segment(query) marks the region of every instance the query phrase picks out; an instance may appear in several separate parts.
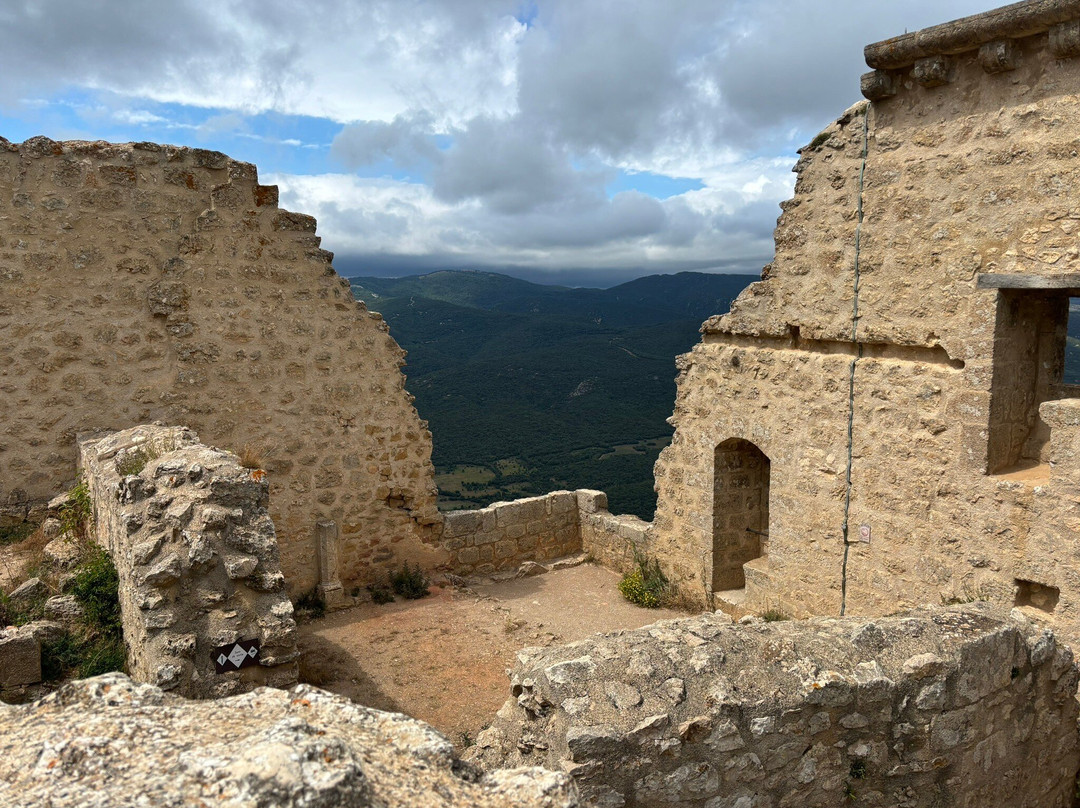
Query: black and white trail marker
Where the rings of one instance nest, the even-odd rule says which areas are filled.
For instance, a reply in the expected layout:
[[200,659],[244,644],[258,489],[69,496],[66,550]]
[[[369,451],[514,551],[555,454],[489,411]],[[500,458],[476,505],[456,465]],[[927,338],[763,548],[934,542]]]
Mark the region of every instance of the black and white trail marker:
[[238,670],[258,663],[259,649],[259,639],[251,639],[225,644],[214,649],[213,656],[216,672],[221,673]]

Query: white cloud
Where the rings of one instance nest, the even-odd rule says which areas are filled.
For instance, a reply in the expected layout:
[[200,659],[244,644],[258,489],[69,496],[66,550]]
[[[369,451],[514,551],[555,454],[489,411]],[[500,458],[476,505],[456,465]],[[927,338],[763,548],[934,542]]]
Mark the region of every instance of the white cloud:
[[[857,99],[863,44],[983,9],[986,0],[908,0],[900,2],[793,0],[538,0],[528,25],[514,18],[530,5],[516,0],[182,0],[150,5],[138,0],[5,0],[0,9],[0,105],[69,88],[98,89],[109,104],[82,113],[87,126],[107,118],[127,124],[187,130],[206,146],[227,135],[312,153],[324,145],[247,127],[251,112],[268,111],[313,116],[346,124],[329,150],[338,166],[351,171],[391,164],[397,176],[420,177],[424,183],[366,179],[346,174],[280,177],[288,204],[318,215],[328,248],[358,255],[457,258],[487,265],[680,267],[768,261],[777,202],[790,195],[795,149]],[[662,200],[635,191],[609,196],[606,189],[618,170],[698,179],[704,187]],[[145,101],[174,102],[226,111],[200,124],[164,121]]]

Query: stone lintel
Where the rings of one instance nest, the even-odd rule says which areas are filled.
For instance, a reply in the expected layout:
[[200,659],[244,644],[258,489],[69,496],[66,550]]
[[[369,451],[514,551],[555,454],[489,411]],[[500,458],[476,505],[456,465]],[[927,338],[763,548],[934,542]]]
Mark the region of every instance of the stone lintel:
[[977,288],[984,289],[1020,289],[1043,290],[1076,290],[1080,294],[1080,273],[1075,273],[1052,275],[1041,275],[1017,273],[987,273],[979,276],[977,280]]
[[933,56],[957,54],[977,49],[994,40],[1019,38],[1045,32],[1058,25],[1080,19],[1080,0],[1028,0],[888,39],[867,45],[863,51],[868,66],[881,70],[906,68],[919,60]]

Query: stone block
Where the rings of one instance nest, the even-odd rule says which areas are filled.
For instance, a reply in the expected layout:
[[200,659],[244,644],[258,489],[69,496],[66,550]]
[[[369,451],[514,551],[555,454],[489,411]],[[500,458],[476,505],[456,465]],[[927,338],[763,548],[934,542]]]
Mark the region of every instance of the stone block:
[[[1049,707],[1036,687],[1014,686],[987,693],[963,709],[945,710],[949,683],[960,677],[972,658],[995,648],[1002,636],[1030,630],[1026,646],[1038,643],[1036,630],[1013,624],[1004,612],[973,606],[953,609],[931,609],[869,621],[859,618],[767,622],[755,617],[735,626],[727,616],[711,614],[662,622],[642,629],[601,635],[560,648],[528,649],[511,672],[512,693],[472,758],[488,766],[525,763],[562,768],[574,778],[586,804],[601,804],[602,795],[617,791],[627,804],[647,806],[707,801],[726,782],[723,800],[749,782],[761,805],[810,805],[819,784],[832,783],[819,804],[833,804],[843,782],[855,783],[860,794],[903,794],[911,808],[929,808],[937,802],[940,772],[949,771],[951,798],[975,805],[986,801],[1040,808],[1048,769],[1054,795],[1068,794],[1080,752],[1074,724],[1080,708],[1070,696]],[[1031,675],[1046,686],[1052,681],[1053,663],[1048,657]],[[1043,736],[1032,731],[1036,714]]]
[[30,631],[21,628],[0,630],[0,690],[19,687],[36,683],[41,681],[41,651],[39,642]]
[[577,499],[578,508],[582,514],[593,514],[603,511],[607,511],[608,506],[606,494],[601,491],[584,489],[580,489],[575,492]]

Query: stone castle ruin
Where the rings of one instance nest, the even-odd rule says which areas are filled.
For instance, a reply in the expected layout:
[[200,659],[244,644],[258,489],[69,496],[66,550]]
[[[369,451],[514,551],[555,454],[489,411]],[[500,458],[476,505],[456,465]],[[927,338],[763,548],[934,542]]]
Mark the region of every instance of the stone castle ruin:
[[1028,609],[1071,640],[1080,639],[1080,566],[1076,560],[1080,522],[1080,389],[1063,384],[1069,298],[1080,295],[1080,95],[1080,3],[1028,2],[870,45],[861,89],[869,101],[854,106],[801,151],[794,198],[783,204],[775,235],[776,258],[726,314],[706,321],[701,343],[681,359],[674,438],[655,466],[659,504],[652,530],[653,551],[698,604],[752,611],[776,608],[790,615],[884,614],[922,604],[984,599]]
[[317,532],[321,520],[335,523],[341,578],[364,580],[376,566],[411,558],[432,567],[440,559],[430,437],[404,388],[403,355],[381,318],[353,300],[347,281],[335,275],[311,217],[279,209],[277,187],[259,185],[255,167],[214,152],[149,144],[61,143],[38,137],[17,145],[0,139],[0,378],[4,415],[0,433],[0,503],[9,518],[19,518],[74,482],[78,434],[123,429],[154,421],[191,427],[206,443],[246,455],[248,463],[267,471],[283,570],[295,594],[319,583]]
[[[443,516],[436,510],[430,435],[405,388],[402,350],[334,272],[309,217],[278,209],[276,187],[259,185],[254,167],[210,151],[143,144],[0,140],[0,520],[36,519],[81,470],[93,496],[98,535],[119,569],[129,668],[141,686],[116,676],[71,685],[35,705],[0,711],[0,724],[39,739],[22,746],[0,731],[0,782],[51,791],[24,779],[34,760],[88,799],[106,768],[87,774],[56,728],[82,705],[96,734],[118,734],[131,724],[163,751],[185,746],[143,712],[144,704],[192,716],[174,694],[217,698],[235,739],[252,738],[252,755],[289,761],[268,783],[241,776],[208,784],[202,762],[164,777],[180,793],[227,799],[388,800],[534,806],[692,806],[696,808],[773,808],[795,804],[1071,806],[1080,762],[1075,662],[1065,643],[1080,641],[1080,389],[1065,383],[1069,302],[1080,286],[1080,1],[1032,0],[867,46],[862,101],[801,150],[794,198],[781,206],[774,260],[726,314],[706,321],[701,342],[680,358],[673,440],[655,465],[658,505],[654,522],[609,514],[602,491],[560,492]],[[685,604],[715,613],[519,655],[507,703],[469,756],[487,775],[419,728],[300,689],[291,701],[251,687],[293,684],[297,673],[292,598],[316,588],[332,604],[405,561],[458,574],[484,574],[580,552],[622,571],[642,552],[659,562]],[[258,640],[259,663],[218,676],[210,649]],[[221,760],[216,737],[203,733],[191,760]],[[777,625],[740,617],[769,612],[811,619]],[[0,649],[29,646],[33,637],[0,635]],[[258,716],[250,733],[232,711]]]

